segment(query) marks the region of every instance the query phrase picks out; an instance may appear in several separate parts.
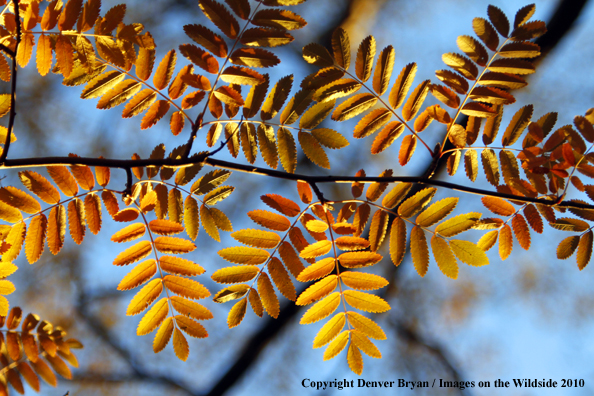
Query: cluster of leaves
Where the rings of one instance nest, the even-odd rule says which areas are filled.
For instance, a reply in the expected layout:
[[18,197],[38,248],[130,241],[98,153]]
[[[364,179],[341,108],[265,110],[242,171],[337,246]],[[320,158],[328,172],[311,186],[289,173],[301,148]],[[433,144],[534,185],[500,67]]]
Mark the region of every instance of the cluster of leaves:
[[[15,306],[7,316],[0,316],[0,327],[7,327],[0,332],[0,393],[8,396],[8,383],[20,394],[24,394],[23,378],[33,390],[40,392],[40,378],[50,385],[55,387],[57,383],[56,373],[67,379],[73,378],[71,371],[66,363],[78,368],[78,361],[72,350],[82,348],[82,344],[74,338],[66,339],[67,333],[62,328],[53,326],[50,322],[43,320],[36,314],[30,314],[23,318],[21,309]],[[21,325],[21,331],[17,328]]]
[[[40,11],[41,1],[23,0],[7,4],[0,20],[0,42],[3,53],[25,68],[37,44],[36,61],[39,74],[60,73],[66,86],[84,85],[82,99],[98,98],[99,110],[124,105],[122,118],[143,114],[140,129],[150,128],[171,112],[170,129],[174,136],[182,133],[186,121],[190,124],[189,141],[168,152],[159,144],[143,165],[108,165],[99,159],[94,170],[84,164],[46,166],[48,177],[26,169],[18,174],[21,182],[34,196],[11,185],[0,189],[0,218],[9,224],[0,225],[1,278],[10,275],[23,245],[30,264],[40,259],[46,243],[53,255],[62,250],[67,228],[75,243],[82,244],[87,227],[95,235],[102,229],[102,202],[113,221],[130,223],[112,236],[114,243],[134,242],[114,258],[113,265],[125,266],[139,262],[122,278],[118,290],[140,289],[128,305],[127,315],[144,314],[137,328],[138,336],[156,331],[152,349],[158,353],[173,339],[173,350],[182,361],[188,359],[189,349],[185,334],[202,339],[209,335],[199,321],[213,318],[209,309],[193,300],[208,298],[211,292],[192,277],[206,272],[198,263],[176,256],[194,251],[200,225],[213,240],[220,241],[220,231],[233,232],[231,220],[214,205],[230,196],[235,187],[224,185],[233,170],[255,170],[235,164],[199,175],[204,165],[225,145],[234,159],[242,152],[247,162],[254,165],[259,151],[265,163],[274,170],[281,164],[286,176],[297,171],[297,143],[310,161],[323,168],[331,168],[326,149],[341,149],[350,143],[339,131],[319,126],[329,117],[338,122],[360,117],[352,135],[358,140],[375,134],[370,153],[381,154],[406,132],[398,148],[399,163],[406,166],[421,141],[436,162],[447,161],[448,174],[455,175],[463,156],[467,178],[477,180],[479,153],[486,178],[498,191],[481,199],[485,207],[498,217],[483,218],[476,212],[452,215],[459,198],[450,197],[431,203],[437,188],[416,189],[413,182],[393,184],[393,170],[385,170],[366,190],[361,180],[352,183],[352,200],[326,200],[311,180],[296,183],[302,205],[274,193],[261,196],[263,203],[277,212],[254,208],[247,216],[264,229],[242,229],[230,235],[245,246],[223,248],[218,255],[235,265],[215,270],[211,279],[226,286],[213,297],[219,303],[234,301],[227,320],[230,328],[241,324],[249,304],[256,315],[279,316],[278,292],[298,305],[313,305],[302,315],[302,325],[329,318],[314,338],[314,348],[326,347],[323,359],[331,359],[347,348],[347,360],[354,373],[363,373],[362,353],[378,359],[382,355],[372,341],[386,338],[377,322],[353,310],[379,314],[391,308],[383,298],[370,292],[387,286],[388,280],[376,274],[357,270],[380,263],[382,243],[388,239],[390,259],[398,267],[409,249],[418,275],[426,275],[432,254],[441,272],[453,280],[459,275],[459,262],[474,266],[488,265],[487,251],[498,242],[500,257],[505,260],[511,253],[514,235],[522,248],[530,248],[530,228],[541,234],[546,220],[553,228],[583,233],[564,239],[558,247],[558,258],[568,258],[578,249],[578,266],[582,270],[591,258],[593,236],[589,223],[594,217],[583,201],[563,201],[570,184],[594,200],[594,187],[583,183],[575,172],[594,178],[594,157],[586,143],[594,143],[594,109],[574,119],[575,130],[570,124],[554,130],[557,113],[548,113],[534,122],[531,104],[517,111],[503,133],[499,146],[495,143],[503,115],[503,107],[516,101],[511,91],[528,85],[524,77],[536,70],[529,60],[540,55],[540,47],[531,41],[546,31],[543,21],[529,21],[535,10],[534,4],[518,10],[512,24],[497,6],[488,7],[488,19],[475,18],[472,25],[477,38],[461,35],[456,42],[463,53],[446,53],[442,59],[450,69],[435,72],[442,85],[426,80],[413,87],[417,64],[406,64],[390,87],[395,61],[395,49],[388,45],[376,58],[376,40],[370,35],[359,45],[352,74],[350,38],[342,28],[333,33],[331,51],[315,43],[303,47],[304,60],[321,68],[305,78],[289,100],[294,76],[282,77],[271,87],[270,77],[255,70],[281,64],[271,48],[291,43],[291,30],[302,28],[307,23],[295,12],[275,7],[297,5],[305,0],[259,0],[253,10],[248,0],[224,0],[228,7],[214,0],[198,0],[199,8],[218,30],[194,23],[183,27],[193,44],[181,44],[178,51],[190,61],[173,76],[178,54],[172,48],[155,67],[157,46],[141,24],[124,24],[125,5],[117,5],[100,17],[100,0],[53,0]],[[41,326],[39,342],[58,373],[67,373],[56,361],[56,352],[72,363],[72,357],[53,336],[63,334]],[[109,189],[110,166],[126,167],[129,181],[124,191]],[[220,149],[192,154],[195,137],[205,127],[206,146],[213,147],[225,132]],[[434,119],[446,131],[444,139],[431,151],[428,130]],[[456,237],[470,229],[487,231],[476,244]],[[15,76],[4,56],[0,56],[0,78],[8,82]],[[9,113],[14,95],[0,95],[0,117]],[[17,140],[11,128],[0,128],[0,141],[7,143]],[[555,217],[563,202],[580,218]],[[314,283],[298,296],[294,281]],[[0,280],[0,295],[15,289],[9,281]],[[0,296],[0,316],[8,313],[8,300]],[[8,356],[16,361],[15,344],[6,343]],[[441,104],[423,106],[430,92]],[[194,72],[194,66],[211,75],[210,79]],[[9,333],[19,324],[9,317]],[[48,337],[57,345],[50,353]],[[37,373],[48,380],[47,369]],[[512,147],[524,136],[521,148]],[[354,178],[367,177],[362,169]],[[189,114],[201,102],[202,110]],[[469,116],[465,127],[460,115]],[[243,85],[250,87],[244,99]],[[264,169],[260,173],[279,176]],[[40,23],[41,32],[32,31]],[[476,143],[482,133],[482,145]]]

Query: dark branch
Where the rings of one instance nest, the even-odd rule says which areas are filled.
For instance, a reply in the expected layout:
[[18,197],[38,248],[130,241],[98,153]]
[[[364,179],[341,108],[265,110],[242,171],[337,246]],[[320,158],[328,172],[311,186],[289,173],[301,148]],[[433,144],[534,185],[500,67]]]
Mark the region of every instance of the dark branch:
[[15,47],[12,58],[12,64],[11,68],[12,70],[11,93],[11,104],[6,139],[4,143],[4,148],[0,156],[0,164],[4,163],[7,157],[10,145],[14,123],[16,116],[16,95],[17,73],[18,66],[17,63],[17,54],[22,35],[20,17],[19,0],[13,0],[14,7],[15,11],[16,29],[17,30]]

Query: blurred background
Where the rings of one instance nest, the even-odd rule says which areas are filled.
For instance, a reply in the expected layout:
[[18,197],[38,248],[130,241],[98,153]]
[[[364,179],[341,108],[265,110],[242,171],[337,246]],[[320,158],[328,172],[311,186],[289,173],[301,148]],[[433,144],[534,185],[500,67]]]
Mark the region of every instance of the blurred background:
[[[532,249],[526,252],[516,242],[510,258],[501,262],[495,247],[489,253],[491,265],[480,268],[462,266],[458,280],[445,278],[432,260],[427,276],[419,278],[408,256],[396,271],[388,258],[387,243],[380,252],[387,258],[375,267],[393,282],[385,294],[393,310],[373,317],[385,331],[389,339],[376,343],[383,355],[381,361],[365,356],[362,377],[350,372],[344,352],[335,359],[323,363],[323,349],[311,349],[313,339],[324,322],[303,326],[298,324],[302,312],[280,296],[282,311],[278,321],[257,317],[249,310],[240,326],[229,331],[225,322],[230,305],[205,302],[215,318],[203,323],[210,334],[207,339],[190,339],[190,358],[184,364],[175,357],[171,345],[156,356],[152,350],[153,335],[138,337],[134,333],[140,317],[125,317],[126,306],[136,291],[118,292],[116,286],[129,269],[110,264],[123,247],[108,240],[122,226],[113,222],[104,210],[102,231],[97,237],[89,234],[79,248],[68,236],[64,250],[54,258],[47,250],[39,261],[30,267],[23,256],[16,260],[20,270],[10,277],[17,287],[9,302],[63,327],[86,346],[77,354],[80,363],[72,381],[60,380],[57,390],[43,385],[41,395],[155,395],[344,394],[394,395],[395,389],[329,389],[322,391],[302,387],[302,380],[326,381],[337,380],[396,381],[491,381],[491,389],[399,389],[396,394],[435,395],[585,395],[594,393],[594,319],[590,304],[594,303],[592,267],[579,271],[573,257],[565,261],[556,260],[555,247],[566,234],[546,227],[542,236],[532,232]],[[313,41],[329,46],[332,31],[340,25],[348,31],[354,50],[369,33],[376,37],[378,51],[391,44],[397,52],[393,78],[406,63],[418,63],[417,82],[435,78],[434,71],[445,68],[440,55],[458,50],[455,43],[458,35],[472,35],[472,18],[486,16],[488,0],[311,0],[290,9],[306,19],[308,26],[294,33],[296,41],[275,51],[283,63],[268,72],[273,83],[286,74],[295,74],[295,86],[315,69],[303,61],[300,48]],[[177,138],[171,135],[167,120],[141,132],[138,118],[123,120],[118,110],[96,110],[96,100],[79,100],[82,87],[63,87],[59,76],[40,77],[33,63],[19,73],[16,133],[18,140],[11,148],[10,158],[76,154],[83,156],[129,159],[134,152],[146,159],[157,144],[165,143],[167,151],[187,141],[188,127]],[[502,126],[523,104],[534,103],[534,120],[551,111],[559,112],[558,128],[594,106],[594,46],[594,2],[587,2],[574,19],[569,9],[581,1],[538,0],[534,19],[548,21],[555,15],[572,26],[539,64],[536,74],[529,77],[530,86],[516,93],[517,103],[507,107]],[[339,131],[355,144],[329,154],[332,169],[328,171],[314,166],[299,152],[298,173],[353,175],[361,167],[371,176],[389,168],[397,175],[421,175],[431,158],[420,146],[406,169],[395,162],[397,144],[374,158],[369,154],[372,138],[354,142],[351,134],[357,120],[337,124],[329,120],[324,126]],[[168,50],[190,41],[181,27],[194,22],[214,28],[200,11],[196,0],[129,0],[125,23],[140,22],[151,32],[157,44],[157,63]],[[237,188],[232,197],[219,205],[232,221],[235,230],[254,226],[245,213],[264,206],[258,196],[273,192],[298,201],[295,183],[236,173],[228,181]],[[235,244],[226,232],[218,246],[201,230],[196,241],[198,249],[186,257],[204,266],[208,272],[197,279],[213,291],[221,289],[208,276],[226,264],[216,251]],[[514,379],[585,379],[585,387],[566,389],[494,389],[495,379],[510,381]],[[455,214],[485,210],[476,196],[462,196]],[[321,185],[327,199],[340,199],[349,196],[349,185]],[[524,1],[502,0],[494,2],[512,19]],[[112,169],[111,189],[124,189],[125,172]],[[20,186],[16,172],[2,171],[2,185]],[[441,141],[444,131],[433,125],[425,133],[431,142]],[[199,132],[194,152],[205,150],[205,132]],[[467,185],[468,181],[462,171],[447,180]],[[490,189],[481,171],[474,187]],[[434,200],[458,194],[441,188]],[[103,0],[102,14],[119,2]],[[476,242],[481,234],[471,232],[464,235]],[[10,84],[0,84],[1,93],[9,92]],[[233,160],[224,150],[216,158]],[[260,157],[255,165],[267,167]],[[178,69],[187,63],[179,58]]]

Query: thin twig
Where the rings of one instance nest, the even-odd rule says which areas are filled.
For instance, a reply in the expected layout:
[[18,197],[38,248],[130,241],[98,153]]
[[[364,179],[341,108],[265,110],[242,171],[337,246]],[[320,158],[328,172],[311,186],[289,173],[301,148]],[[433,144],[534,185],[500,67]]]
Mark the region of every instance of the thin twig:
[[17,72],[17,58],[18,50],[22,35],[20,19],[19,0],[13,0],[15,10],[16,30],[17,31],[15,49],[12,58],[12,63],[11,100],[11,104],[6,139],[4,143],[4,148],[0,156],[0,164],[4,163],[7,157],[10,145],[14,123],[16,116],[16,94]]

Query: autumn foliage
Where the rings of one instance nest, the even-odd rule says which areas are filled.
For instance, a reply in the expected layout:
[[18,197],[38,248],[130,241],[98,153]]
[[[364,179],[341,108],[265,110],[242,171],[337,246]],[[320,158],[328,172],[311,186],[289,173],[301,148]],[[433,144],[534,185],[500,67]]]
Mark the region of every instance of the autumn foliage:
[[[545,225],[573,233],[558,245],[557,256],[565,260],[576,252],[579,270],[587,265],[592,253],[594,208],[582,200],[565,200],[569,188],[593,198],[594,188],[581,180],[594,177],[592,146],[594,139],[594,109],[574,118],[573,124],[555,128],[557,113],[535,117],[532,104],[517,109],[508,125],[500,125],[505,106],[515,103],[513,91],[527,85],[526,76],[536,71],[532,61],[541,51],[532,40],[547,32],[543,21],[530,21],[535,5],[520,8],[511,22],[497,7],[489,6],[486,18],[478,17],[471,22],[475,36],[461,36],[456,40],[461,53],[445,53],[442,59],[448,68],[436,71],[436,81],[416,81],[417,64],[397,64],[392,45],[378,51],[374,37],[366,37],[352,55],[348,32],[339,28],[332,36],[332,49],[311,43],[303,48],[303,59],[320,69],[297,83],[291,74],[274,81],[262,71],[282,64],[273,48],[293,42],[292,30],[304,28],[307,22],[289,8],[306,0],[224,0],[199,0],[197,6],[212,23],[183,26],[189,41],[157,58],[156,39],[139,24],[125,20],[126,5],[118,5],[102,13],[100,0],[6,1],[0,20],[0,78],[13,87],[10,94],[0,94],[0,115],[8,117],[8,127],[0,127],[2,169],[19,168],[20,187],[0,187],[0,255],[0,314],[7,329],[0,334],[0,391],[22,390],[22,378],[39,391],[39,377],[55,386],[55,372],[69,379],[69,366],[79,364],[70,349],[82,346],[78,341],[65,339],[65,331],[31,314],[22,321],[20,308],[11,308],[6,298],[15,288],[6,278],[18,268],[13,263],[23,250],[29,264],[37,262],[47,247],[54,256],[63,248],[67,232],[77,245],[100,231],[105,218],[123,224],[110,238],[120,249],[112,264],[130,268],[116,289],[137,291],[127,307],[126,315],[139,315],[137,335],[152,335],[155,354],[172,344],[178,359],[187,360],[190,350],[187,337],[209,337],[201,321],[213,318],[207,303],[197,302],[213,295],[214,303],[231,303],[227,320],[229,328],[238,327],[249,309],[258,316],[279,316],[281,296],[307,308],[300,320],[301,325],[325,321],[313,341],[313,348],[324,348],[323,360],[334,358],[345,349],[350,368],[359,375],[363,370],[362,354],[381,359],[376,343],[387,336],[370,314],[390,311],[390,305],[376,291],[388,286],[389,280],[374,273],[372,265],[400,265],[409,252],[415,269],[422,278],[429,271],[431,256],[444,275],[455,280],[465,264],[478,267],[490,264],[487,251],[495,247],[503,261],[510,256],[515,238],[522,249],[531,248],[531,233],[542,233]],[[93,158],[7,159],[10,143],[18,144],[13,129],[15,114],[15,70],[35,64],[40,75],[60,79],[81,92],[81,99],[97,99],[97,109],[121,108],[123,118],[138,117],[141,130],[169,121],[171,133],[186,142],[172,149],[159,144],[146,160],[131,152],[131,160]],[[297,173],[299,151],[321,169],[336,166],[330,153],[355,142],[338,123],[357,117],[353,139],[371,138],[371,154],[393,153],[405,167],[420,146],[429,152],[433,161],[426,175],[405,178],[391,168],[371,177],[361,170],[354,176],[312,176]],[[262,206],[248,210],[251,228],[235,230],[229,217],[216,206],[231,197],[235,187],[227,183],[234,170],[296,181],[294,198],[262,192]],[[197,279],[206,269],[183,256],[195,250],[200,228],[217,243],[227,231],[238,245],[220,248],[221,268],[208,275],[222,288],[210,291]],[[433,170],[445,163],[448,175],[455,175],[462,162],[467,178],[474,183],[481,172],[494,189],[487,191],[433,180]],[[440,187],[481,194],[485,213],[456,211],[459,197],[433,198]],[[330,182],[350,182],[351,196],[324,197],[319,185]],[[126,186],[109,184],[112,169],[123,168],[127,174]],[[225,148],[238,161],[231,163],[215,158]],[[476,243],[461,235],[472,229],[483,232]],[[253,166],[259,154],[268,168]],[[44,174],[27,168],[45,164]],[[426,106],[430,93],[438,103]],[[300,293],[298,283],[310,285]]]

